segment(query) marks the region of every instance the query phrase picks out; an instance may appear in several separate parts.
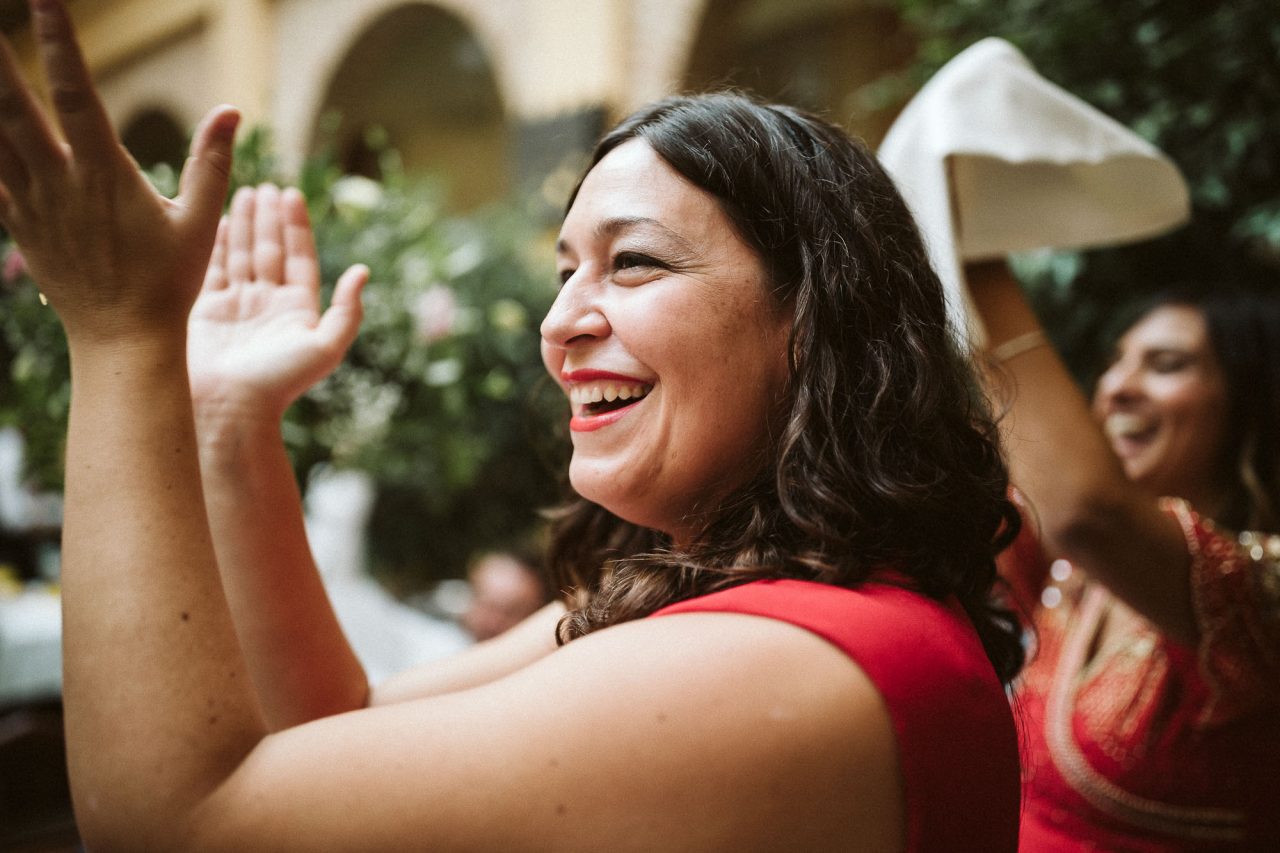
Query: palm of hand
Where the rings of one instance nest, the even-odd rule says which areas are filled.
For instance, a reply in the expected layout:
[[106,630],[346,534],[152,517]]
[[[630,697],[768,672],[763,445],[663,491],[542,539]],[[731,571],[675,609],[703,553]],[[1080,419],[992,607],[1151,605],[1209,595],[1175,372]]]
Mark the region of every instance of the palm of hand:
[[316,330],[319,320],[318,302],[313,291],[301,284],[254,281],[234,282],[222,289],[202,291],[192,310],[188,331],[188,359],[194,397],[198,400],[226,397],[229,393],[252,394],[278,399],[286,405],[335,366],[317,338]]

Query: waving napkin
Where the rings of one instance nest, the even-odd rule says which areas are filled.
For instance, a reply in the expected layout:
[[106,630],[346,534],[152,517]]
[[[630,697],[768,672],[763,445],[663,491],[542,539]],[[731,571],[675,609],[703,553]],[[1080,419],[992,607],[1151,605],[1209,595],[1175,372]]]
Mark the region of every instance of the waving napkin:
[[1077,248],[1116,244],[1153,236],[1183,223],[1189,215],[1189,196],[1181,173],[1163,153],[1114,120],[1040,76],[1022,54],[1004,39],[986,38],[957,55],[928,82],[902,112],[883,141],[878,155],[914,213],[947,294],[950,317],[957,331],[978,345],[986,336],[970,306],[960,273],[962,261],[1001,257],[1010,252],[1043,247]]

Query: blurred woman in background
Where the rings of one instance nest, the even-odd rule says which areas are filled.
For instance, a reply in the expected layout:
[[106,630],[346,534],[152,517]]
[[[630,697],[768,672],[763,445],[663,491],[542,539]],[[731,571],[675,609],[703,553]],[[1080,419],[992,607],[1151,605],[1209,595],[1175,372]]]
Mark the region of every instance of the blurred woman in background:
[[1009,407],[1002,429],[1012,478],[1043,553],[1021,541],[1005,558],[1007,574],[1028,601],[1037,649],[1017,689],[1024,730],[1024,806],[1021,849],[1038,853],[1072,850],[1160,851],[1280,849],[1275,773],[1280,764],[1280,517],[1280,297],[1202,288],[1203,296],[1173,294],[1154,301],[1122,334],[1089,404],[1052,350],[1006,266],[993,263],[968,266],[968,285],[991,340],[989,382],[997,401]]

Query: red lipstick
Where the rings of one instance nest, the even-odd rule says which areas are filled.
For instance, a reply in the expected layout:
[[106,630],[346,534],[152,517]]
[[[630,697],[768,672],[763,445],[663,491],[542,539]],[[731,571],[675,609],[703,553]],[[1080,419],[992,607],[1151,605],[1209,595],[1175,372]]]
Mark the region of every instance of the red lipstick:
[[[591,402],[573,404],[570,425],[571,432],[590,432],[615,423],[646,397],[652,388],[652,383],[630,376],[598,369],[581,369],[562,372],[560,377],[570,397],[582,400],[584,393],[590,396],[591,386],[596,386],[597,393],[601,385],[615,386],[620,385],[630,387],[630,393],[636,395],[631,402],[615,408],[611,405],[603,409]],[[612,403],[614,399],[606,389],[607,399]]]

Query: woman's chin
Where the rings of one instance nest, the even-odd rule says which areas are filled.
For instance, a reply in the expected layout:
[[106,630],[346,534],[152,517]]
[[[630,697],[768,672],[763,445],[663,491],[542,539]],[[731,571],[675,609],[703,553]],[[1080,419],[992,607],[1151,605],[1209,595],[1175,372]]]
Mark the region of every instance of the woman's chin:
[[630,500],[625,478],[594,461],[580,459],[576,453],[569,467],[569,481],[575,493],[581,497],[604,508],[615,515],[628,520]]

